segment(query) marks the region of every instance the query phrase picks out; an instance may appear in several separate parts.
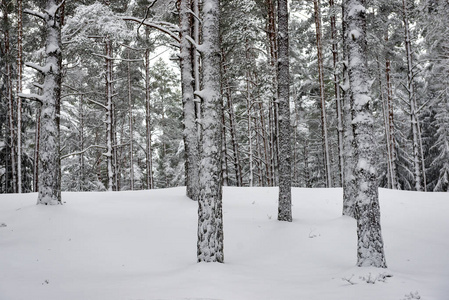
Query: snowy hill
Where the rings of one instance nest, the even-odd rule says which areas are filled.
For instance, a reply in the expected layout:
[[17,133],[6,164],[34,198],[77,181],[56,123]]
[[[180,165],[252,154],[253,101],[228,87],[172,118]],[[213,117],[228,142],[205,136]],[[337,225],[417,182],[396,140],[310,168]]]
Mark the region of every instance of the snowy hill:
[[128,192],[81,193],[63,193],[64,206],[36,206],[37,194],[11,195],[0,195],[0,222],[7,226],[0,228],[0,300],[32,299],[37,300],[91,300],[216,299],[231,300],[262,299],[347,300],[401,300],[406,299],[449,300],[449,193],[423,193],[380,190],[382,225],[388,269],[356,268],[356,225],[353,219],[341,216],[341,189],[293,189],[293,223],[277,222],[277,188],[224,188],[225,264],[196,264],[196,248],[197,204],[184,196],[185,188],[174,189]]

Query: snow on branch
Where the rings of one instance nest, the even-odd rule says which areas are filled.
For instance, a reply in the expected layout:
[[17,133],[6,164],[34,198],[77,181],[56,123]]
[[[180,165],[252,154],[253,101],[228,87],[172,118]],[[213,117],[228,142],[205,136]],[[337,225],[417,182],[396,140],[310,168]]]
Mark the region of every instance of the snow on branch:
[[27,99],[39,102],[42,104],[43,102],[43,97],[40,95],[32,93],[30,94],[19,93],[18,96],[21,98]]
[[60,156],[61,160],[67,158],[71,156],[84,154],[87,151],[92,148],[98,148],[105,149],[108,147],[97,145],[91,145],[86,148],[80,151],[70,153],[63,155]]
[[134,22],[141,23],[146,26],[156,29],[157,29],[162,32],[167,34],[178,42],[180,42],[180,40],[178,36],[172,31],[160,25],[150,22],[146,22],[134,17],[128,16],[122,17],[123,20],[128,21],[132,21]]
[[190,9],[188,9],[188,13],[190,13],[199,23],[200,25],[202,22],[199,17],[199,16],[196,15],[195,12],[194,12]]
[[46,20],[46,15],[29,9],[24,9],[23,12],[24,13],[38,17],[44,20]]
[[144,60],[142,59],[127,59],[119,58],[115,58],[100,54],[93,53],[92,55],[104,58],[108,60],[118,60],[128,62],[139,62]]
[[45,68],[38,65],[34,63],[27,62],[26,61],[25,66],[27,66],[34,69],[43,74],[43,72],[44,74],[46,70]]
[[87,98],[85,98],[86,100],[103,108],[106,110],[108,110],[108,107],[103,104],[91,99]]
[[187,35],[186,38],[195,48],[197,51],[201,53],[202,51],[202,45],[197,44],[191,37]]

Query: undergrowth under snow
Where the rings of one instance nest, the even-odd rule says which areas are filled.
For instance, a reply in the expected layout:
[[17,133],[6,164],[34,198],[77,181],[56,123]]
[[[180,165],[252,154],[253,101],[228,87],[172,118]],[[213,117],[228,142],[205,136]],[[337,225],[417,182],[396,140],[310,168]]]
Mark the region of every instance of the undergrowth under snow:
[[224,188],[225,264],[196,263],[197,204],[184,196],[185,187],[161,190],[126,192],[78,193],[63,193],[64,206],[36,206],[37,194],[0,195],[0,300],[34,299],[57,300],[123,300],[186,299],[261,300],[265,299],[344,300],[408,300],[412,299],[433,300],[449,300],[449,193],[426,193],[380,190],[382,226],[388,269],[356,268],[356,224],[353,219],[341,216],[342,200],[342,189],[293,189],[293,223],[277,222],[277,188]]

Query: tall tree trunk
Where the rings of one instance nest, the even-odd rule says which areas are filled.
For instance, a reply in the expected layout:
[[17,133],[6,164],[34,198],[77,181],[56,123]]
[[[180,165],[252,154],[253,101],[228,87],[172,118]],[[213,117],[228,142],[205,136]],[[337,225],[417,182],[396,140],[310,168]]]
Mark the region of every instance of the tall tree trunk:
[[321,123],[322,134],[323,152],[325,161],[326,187],[332,187],[331,167],[329,146],[327,124],[326,105],[325,98],[324,75],[324,71],[322,51],[321,38],[321,21],[320,4],[319,0],[314,0],[314,9],[316,32],[317,52],[318,70],[320,91]]
[[[84,123],[85,118],[84,109],[84,95],[81,95],[80,98],[78,111],[79,113],[79,148],[81,152],[84,148],[85,141],[84,138]],[[84,191],[85,189],[85,166],[84,153],[79,154],[79,165],[80,163],[79,171],[79,175],[78,179],[80,183],[79,186],[79,191]]]
[[278,42],[276,37],[277,33],[276,22],[276,7],[274,4],[274,0],[266,0],[267,13],[267,32],[268,42],[269,62],[273,72],[272,79],[272,97],[269,103],[269,119],[270,141],[270,154],[271,180],[273,187],[277,184],[278,179],[276,175],[277,173],[279,157],[279,142],[277,137],[279,132],[278,115],[278,104],[276,92],[277,86],[277,75],[273,74],[277,71],[276,65],[278,56]]
[[39,165],[39,188],[37,204],[52,205],[62,204],[61,197],[61,178],[60,155],[60,129],[59,129],[61,89],[61,82],[62,78],[61,69],[62,56],[61,45],[61,25],[60,4],[57,4],[55,0],[47,0],[46,7],[44,13],[27,12],[43,19],[45,23],[46,37],[45,54],[46,52],[45,66],[41,67],[34,64],[26,64],[44,74],[43,92],[41,96],[33,96],[42,103],[41,118],[40,146]]
[[[230,131],[233,154],[233,161],[235,174],[236,186],[242,186],[242,172],[240,160],[240,155],[239,146],[237,141],[236,126],[236,121],[230,86],[228,81],[225,81],[224,95],[226,98],[227,109],[229,116],[229,131]],[[223,61],[223,77],[226,78],[226,71],[227,73],[226,63]],[[222,53],[223,60],[225,57],[224,53]]]
[[39,168],[40,146],[41,118],[41,114],[42,108],[40,103],[38,103],[38,105],[36,109],[36,118],[35,135],[35,139],[34,160],[34,171],[33,169],[34,176],[33,174],[34,186],[33,191],[38,193],[39,189]]
[[128,49],[127,52],[127,56],[128,60],[127,65],[127,70],[128,92],[128,99],[129,121],[129,131],[130,153],[130,190],[134,190],[134,166],[133,151],[134,153],[133,144],[133,113],[132,92],[131,79],[130,58],[130,54],[129,56],[130,49]]
[[[22,39],[23,39],[22,13],[22,0],[17,0],[17,15],[18,19],[17,22],[18,28],[17,47],[17,85],[16,87],[17,95],[22,93],[22,75],[23,67],[22,63],[23,59],[22,55],[23,53],[22,47],[23,43]],[[17,96],[17,192],[22,193],[22,136],[21,137],[22,129],[22,99]]]
[[344,174],[344,148],[343,141],[344,143],[343,132],[343,126],[342,105],[340,89],[340,78],[338,70],[339,59],[338,54],[338,42],[337,38],[336,17],[336,7],[334,3],[334,0],[330,0],[329,3],[331,11],[331,15],[330,19],[331,23],[331,32],[332,46],[333,62],[334,84],[334,88],[336,103],[337,120],[338,142],[339,169],[340,173],[340,182],[343,186]]
[[17,193],[17,175],[16,171],[17,163],[16,150],[15,127],[14,117],[15,115],[14,110],[14,106],[12,76],[12,54],[10,48],[10,42],[9,29],[11,25],[9,19],[9,5],[12,5],[8,1],[2,0],[3,23],[4,31],[4,57],[6,66],[5,67],[6,73],[4,78],[6,79],[6,98],[8,102],[8,111],[9,143],[10,151],[11,169],[12,181],[10,187],[10,191],[7,184],[6,190],[9,192]]
[[355,152],[355,164],[354,175],[356,182],[356,197],[355,214],[357,222],[357,234],[358,238],[357,249],[357,266],[362,267],[368,266],[386,268],[386,263],[384,253],[383,241],[381,233],[379,200],[378,195],[377,174],[375,166],[375,152],[373,147],[374,143],[373,116],[369,106],[371,101],[369,75],[367,66],[366,47],[366,23],[365,2],[357,0],[347,0],[345,7],[345,18],[347,18],[347,30],[346,35],[348,50],[349,77],[351,92],[352,118]]
[[[397,163],[397,159],[395,137],[394,121],[394,117],[393,98],[392,93],[390,73],[391,69],[391,63],[388,57],[386,57],[385,66],[386,90],[386,100],[387,128],[388,136],[387,134],[388,155],[388,159],[389,163],[391,188],[394,189],[399,189],[399,184],[397,178],[398,178],[396,165]],[[385,39],[388,41],[388,32],[387,30]]]
[[184,121],[184,141],[186,157],[185,165],[186,179],[186,193],[189,198],[193,200],[197,200],[199,191],[199,168],[198,164],[199,158],[198,132],[195,113],[194,88],[194,82],[192,65],[193,65],[193,51],[192,46],[188,39],[191,33],[192,18],[190,12],[191,4],[191,0],[182,0],[180,8],[180,25],[181,31],[180,35],[181,41],[181,51],[180,55],[181,61],[181,72],[183,105]]
[[106,88],[106,132],[107,152],[102,155],[106,156],[107,162],[108,191],[112,191],[116,189],[116,184],[114,181],[115,176],[114,163],[114,151],[113,146],[114,146],[113,105],[113,76],[112,45],[112,41],[107,37],[105,40],[105,66],[106,70],[105,74]]
[[420,191],[425,190],[425,178],[423,181],[423,176],[425,176],[425,170],[424,166],[421,135],[419,121],[418,110],[416,98],[413,69],[412,53],[411,46],[411,39],[409,27],[407,7],[406,0],[403,0],[403,18],[405,34],[405,43],[407,63],[407,90],[410,109],[410,114],[412,133],[412,139],[413,153],[412,157],[413,161],[414,173],[415,187],[416,191]]
[[150,50],[146,48],[145,53],[145,105],[146,119],[145,117],[146,125],[146,169],[147,189],[154,189],[153,176],[152,150],[151,143],[151,118],[150,111],[151,113],[150,92],[150,79],[149,60],[150,60],[149,56]]
[[279,125],[279,193],[278,220],[292,222],[291,199],[291,134],[290,117],[289,94],[289,85],[290,81],[289,68],[289,50],[288,11],[287,0],[278,0],[278,34],[277,38],[279,50],[277,65],[278,79]]
[[342,31],[343,35],[343,52],[344,56],[343,73],[344,84],[341,86],[344,93],[343,98],[343,122],[344,130],[343,134],[344,144],[344,159],[343,157],[344,164],[343,193],[343,207],[342,214],[351,217],[355,217],[355,194],[356,190],[354,172],[354,149],[353,140],[354,140],[352,127],[351,104],[351,88],[349,78],[349,67],[348,63],[349,59],[348,54],[348,41],[346,37],[348,31],[347,28],[348,26],[345,14],[346,10],[346,3],[344,0],[342,9],[343,15],[342,17],[343,21]]
[[202,124],[201,147],[200,188],[198,203],[198,229],[197,258],[198,262],[224,262],[223,243],[222,191],[221,156],[221,108],[220,85],[221,80],[220,63],[220,42],[219,35],[220,13],[220,5],[219,0],[204,0],[202,8],[203,28],[202,60],[203,64],[203,90],[199,91],[203,100],[201,124]]

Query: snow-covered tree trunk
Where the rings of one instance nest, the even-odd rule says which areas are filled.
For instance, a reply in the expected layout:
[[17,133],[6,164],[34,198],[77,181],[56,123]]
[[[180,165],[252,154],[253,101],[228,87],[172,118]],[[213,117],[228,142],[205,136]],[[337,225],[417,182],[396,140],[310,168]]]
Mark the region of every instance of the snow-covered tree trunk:
[[[17,3],[17,17],[18,15],[17,24],[17,83],[16,87],[17,95],[22,93],[22,75],[23,67],[22,62],[23,57],[22,56],[23,52],[22,47],[23,43],[22,39],[23,39],[22,8],[22,0],[18,0]],[[19,97],[17,97],[17,192],[22,194],[22,135],[21,137],[22,129],[22,99]]]
[[355,184],[355,179],[353,174],[354,164],[354,156],[353,133],[352,126],[351,103],[351,89],[349,81],[348,64],[348,55],[347,24],[345,16],[346,7],[345,9],[346,2],[343,2],[343,24],[342,29],[343,37],[343,52],[344,56],[343,73],[343,85],[340,86],[344,92],[343,99],[343,122],[344,130],[343,134],[344,144],[343,146],[344,150],[344,158],[343,156],[344,164],[344,174],[342,186],[343,186],[343,207],[342,214],[351,217],[355,217],[355,193],[356,189]]
[[38,192],[39,188],[39,165],[40,147],[40,143],[41,121],[41,106],[40,103],[38,107],[36,110],[36,116],[35,135],[35,139],[34,160],[34,164],[33,175],[34,185],[33,190],[34,192]]
[[191,0],[182,0],[180,4],[181,54],[180,52],[181,66],[181,71],[184,123],[184,141],[186,157],[185,165],[186,179],[186,195],[193,200],[197,200],[199,191],[199,164],[199,156],[198,133],[195,114],[194,87],[194,82],[192,64],[193,66],[192,46],[188,39],[190,37],[192,26],[191,22],[192,18],[190,13],[191,4]]
[[198,229],[197,258],[198,262],[224,262],[223,243],[223,234],[221,168],[221,105],[220,84],[221,80],[220,63],[220,41],[219,37],[220,7],[219,0],[204,0],[202,8],[202,24],[203,44],[201,45],[203,68],[203,90],[198,92],[203,101],[201,123],[202,128],[201,145],[200,188],[198,203]]
[[20,94],[21,97],[37,100],[42,103],[40,124],[41,128],[39,146],[40,144],[39,167],[39,188],[37,204],[52,205],[62,204],[61,197],[60,145],[59,113],[61,96],[61,84],[62,76],[60,68],[62,59],[61,38],[60,7],[63,2],[58,4],[55,0],[47,0],[45,9],[43,13],[31,11],[25,11],[25,12],[38,17],[44,20],[46,36],[45,43],[45,52],[46,56],[45,63],[43,67],[28,62],[26,65],[35,69],[44,75],[44,82],[42,86],[42,95],[26,95]]
[[326,187],[332,187],[332,177],[331,172],[330,153],[328,136],[327,123],[326,105],[325,96],[324,73],[323,57],[322,53],[321,36],[322,36],[321,29],[321,19],[320,4],[319,0],[314,0],[314,10],[316,33],[317,56],[318,64],[318,69],[320,92],[320,104],[322,140],[323,146],[323,152],[325,161]]
[[[150,50],[146,48],[145,53],[145,107],[146,119],[145,117],[146,125],[146,169],[147,189],[154,189],[153,176],[153,171],[151,139],[151,118],[150,111],[151,113],[150,92],[150,77],[149,62],[150,58],[149,56]],[[148,32],[148,30],[145,31]]]
[[5,97],[8,102],[8,116],[9,138],[10,153],[11,169],[11,174],[12,180],[6,188],[8,192],[13,192],[14,194],[17,190],[17,186],[16,159],[17,161],[16,152],[15,125],[14,118],[15,115],[14,110],[14,106],[12,80],[12,55],[10,47],[10,34],[9,30],[11,25],[9,19],[9,11],[8,7],[11,5],[6,0],[2,0],[1,5],[3,17],[2,19],[2,23],[4,39],[4,50],[3,48],[4,57],[1,59],[5,61],[5,74],[3,74],[5,81],[5,90],[6,94]]
[[115,176],[114,161],[114,151],[113,147],[114,145],[113,102],[113,72],[112,49],[112,41],[106,37],[105,40],[105,66],[106,70],[105,74],[106,90],[106,106],[105,104],[106,112],[105,122],[106,124],[106,153],[103,153],[107,160],[108,191],[112,191],[116,189],[116,184],[114,181]]
[[345,18],[347,18],[347,32],[349,77],[351,91],[352,113],[352,118],[355,152],[355,164],[354,173],[356,184],[356,194],[355,215],[357,222],[357,234],[358,238],[357,251],[357,265],[361,267],[369,266],[386,268],[386,263],[384,253],[383,241],[381,233],[379,200],[378,195],[377,175],[375,164],[373,117],[370,108],[370,81],[367,67],[366,46],[366,17],[364,1],[354,0],[347,0],[345,7]]
[[133,130],[133,110],[132,93],[131,78],[130,55],[130,49],[128,49],[127,52],[127,59],[128,57],[127,66],[127,72],[128,94],[128,100],[129,122],[129,137],[130,147],[129,151],[130,159],[130,190],[134,190],[134,159],[133,154],[134,150],[133,145],[133,135],[134,137]]
[[291,134],[290,117],[289,94],[289,85],[290,81],[289,70],[289,42],[288,37],[289,33],[288,28],[288,11],[287,0],[278,0],[278,47],[279,48],[277,65],[278,79],[279,125],[279,193],[278,216],[278,220],[292,222],[291,199]]

